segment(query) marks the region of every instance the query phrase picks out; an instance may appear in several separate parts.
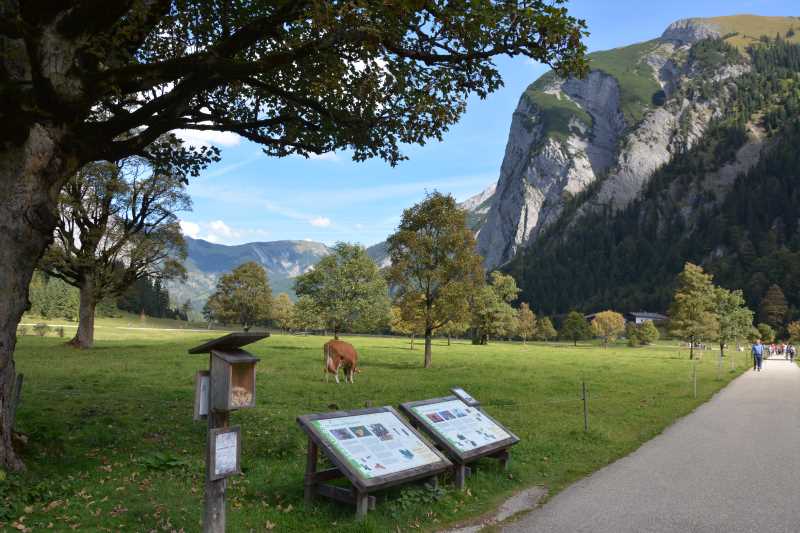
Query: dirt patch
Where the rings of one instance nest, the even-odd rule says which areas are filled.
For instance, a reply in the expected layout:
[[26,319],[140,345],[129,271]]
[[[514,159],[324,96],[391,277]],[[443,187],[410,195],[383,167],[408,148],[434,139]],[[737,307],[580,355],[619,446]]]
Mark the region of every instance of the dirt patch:
[[505,521],[514,516],[535,509],[547,494],[547,490],[543,487],[539,486],[535,486],[520,492],[511,497],[501,504],[497,510],[482,516],[467,523],[461,524],[449,529],[443,531],[440,533],[475,533],[486,527],[493,526]]

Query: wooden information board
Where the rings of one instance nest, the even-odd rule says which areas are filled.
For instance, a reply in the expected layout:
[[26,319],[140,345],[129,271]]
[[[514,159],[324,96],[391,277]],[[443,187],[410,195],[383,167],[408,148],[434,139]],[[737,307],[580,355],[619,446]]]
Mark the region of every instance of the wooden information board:
[[[306,500],[311,500],[316,494],[356,505],[356,516],[362,518],[369,508],[374,508],[374,499],[369,496],[370,492],[424,478],[436,479],[436,475],[451,468],[452,464],[443,454],[427,443],[421,435],[399,415],[395,408],[382,407],[299,416],[297,421],[309,438],[308,458],[305,482]],[[353,490],[321,484],[321,482],[345,476],[353,486]],[[320,449],[336,467],[317,472],[317,454]]]
[[508,459],[508,448],[520,441],[518,437],[480,409],[469,405],[454,395],[433,399],[402,403],[401,408],[410,418],[415,426],[422,429],[446,454],[456,465],[456,485],[460,488],[464,488],[464,479],[467,475],[466,464],[483,457],[492,457],[498,459],[505,465]]

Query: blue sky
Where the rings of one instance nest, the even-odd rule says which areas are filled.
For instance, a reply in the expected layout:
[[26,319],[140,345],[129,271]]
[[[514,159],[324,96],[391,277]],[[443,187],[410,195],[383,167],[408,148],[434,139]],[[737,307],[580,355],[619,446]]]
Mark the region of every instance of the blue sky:
[[[403,209],[422,199],[427,191],[437,190],[452,193],[459,201],[479,192],[496,181],[502,159],[512,114],[524,89],[548,69],[527,59],[502,57],[496,61],[506,85],[483,101],[473,97],[462,120],[445,135],[442,142],[433,141],[422,147],[408,146],[404,152],[410,159],[393,168],[379,160],[357,163],[351,161],[347,153],[327,154],[310,159],[295,157],[276,159],[263,155],[258,146],[228,133],[207,132],[192,134],[192,140],[211,142],[222,148],[222,160],[191,181],[189,191],[194,203],[193,212],[181,214],[185,234],[225,244],[291,239],[296,240],[308,239],[329,244],[342,240],[370,245],[382,240],[395,229]],[[586,41],[590,51],[608,49],[658,37],[669,23],[680,18],[739,14],[780,15],[800,15],[796,1],[671,1],[667,2],[586,0],[569,2],[568,7],[572,15],[586,20],[591,34]]]

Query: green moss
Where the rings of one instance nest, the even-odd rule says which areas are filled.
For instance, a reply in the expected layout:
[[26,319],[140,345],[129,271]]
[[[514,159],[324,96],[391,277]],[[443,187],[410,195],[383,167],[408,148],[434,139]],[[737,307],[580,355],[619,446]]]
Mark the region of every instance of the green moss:
[[645,55],[656,50],[659,45],[659,41],[654,40],[606,51],[596,52],[589,55],[589,64],[592,69],[601,71],[612,76],[618,81],[620,88],[620,106],[628,126],[634,126],[642,119],[646,110],[651,104],[654,96],[661,88],[654,76],[653,68],[643,60]]
[[560,97],[534,89],[535,82],[525,93],[526,98],[535,105],[539,111],[545,135],[565,141],[571,134],[581,133],[575,128],[570,126],[572,119],[581,120],[589,129],[593,124],[593,120],[590,114],[581,108],[574,102],[566,97]]

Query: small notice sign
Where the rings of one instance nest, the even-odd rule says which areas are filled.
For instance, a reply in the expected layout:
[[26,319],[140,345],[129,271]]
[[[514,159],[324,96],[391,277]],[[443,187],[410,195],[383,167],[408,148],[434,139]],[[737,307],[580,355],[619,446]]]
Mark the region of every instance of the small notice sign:
[[196,375],[195,382],[194,420],[196,421],[207,418],[209,410],[210,381],[209,372],[207,371],[198,371]]
[[470,406],[460,399],[453,396],[448,397],[401,404],[401,407],[434,440],[448,451],[448,455],[463,462],[483,456],[517,443],[520,439],[484,412],[475,407]]
[[218,428],[211,430],[209,438],[211,464],[209,466],[209,476],[211,480],[215,480],[241,473],[240,466],[240,426],[228,428]]
[[473,397],[462,388],[458,387],[456,388],[452,388],[451,391],[454,394],[461,400],[465,403],[470,406],[476,407],[481,404]]

